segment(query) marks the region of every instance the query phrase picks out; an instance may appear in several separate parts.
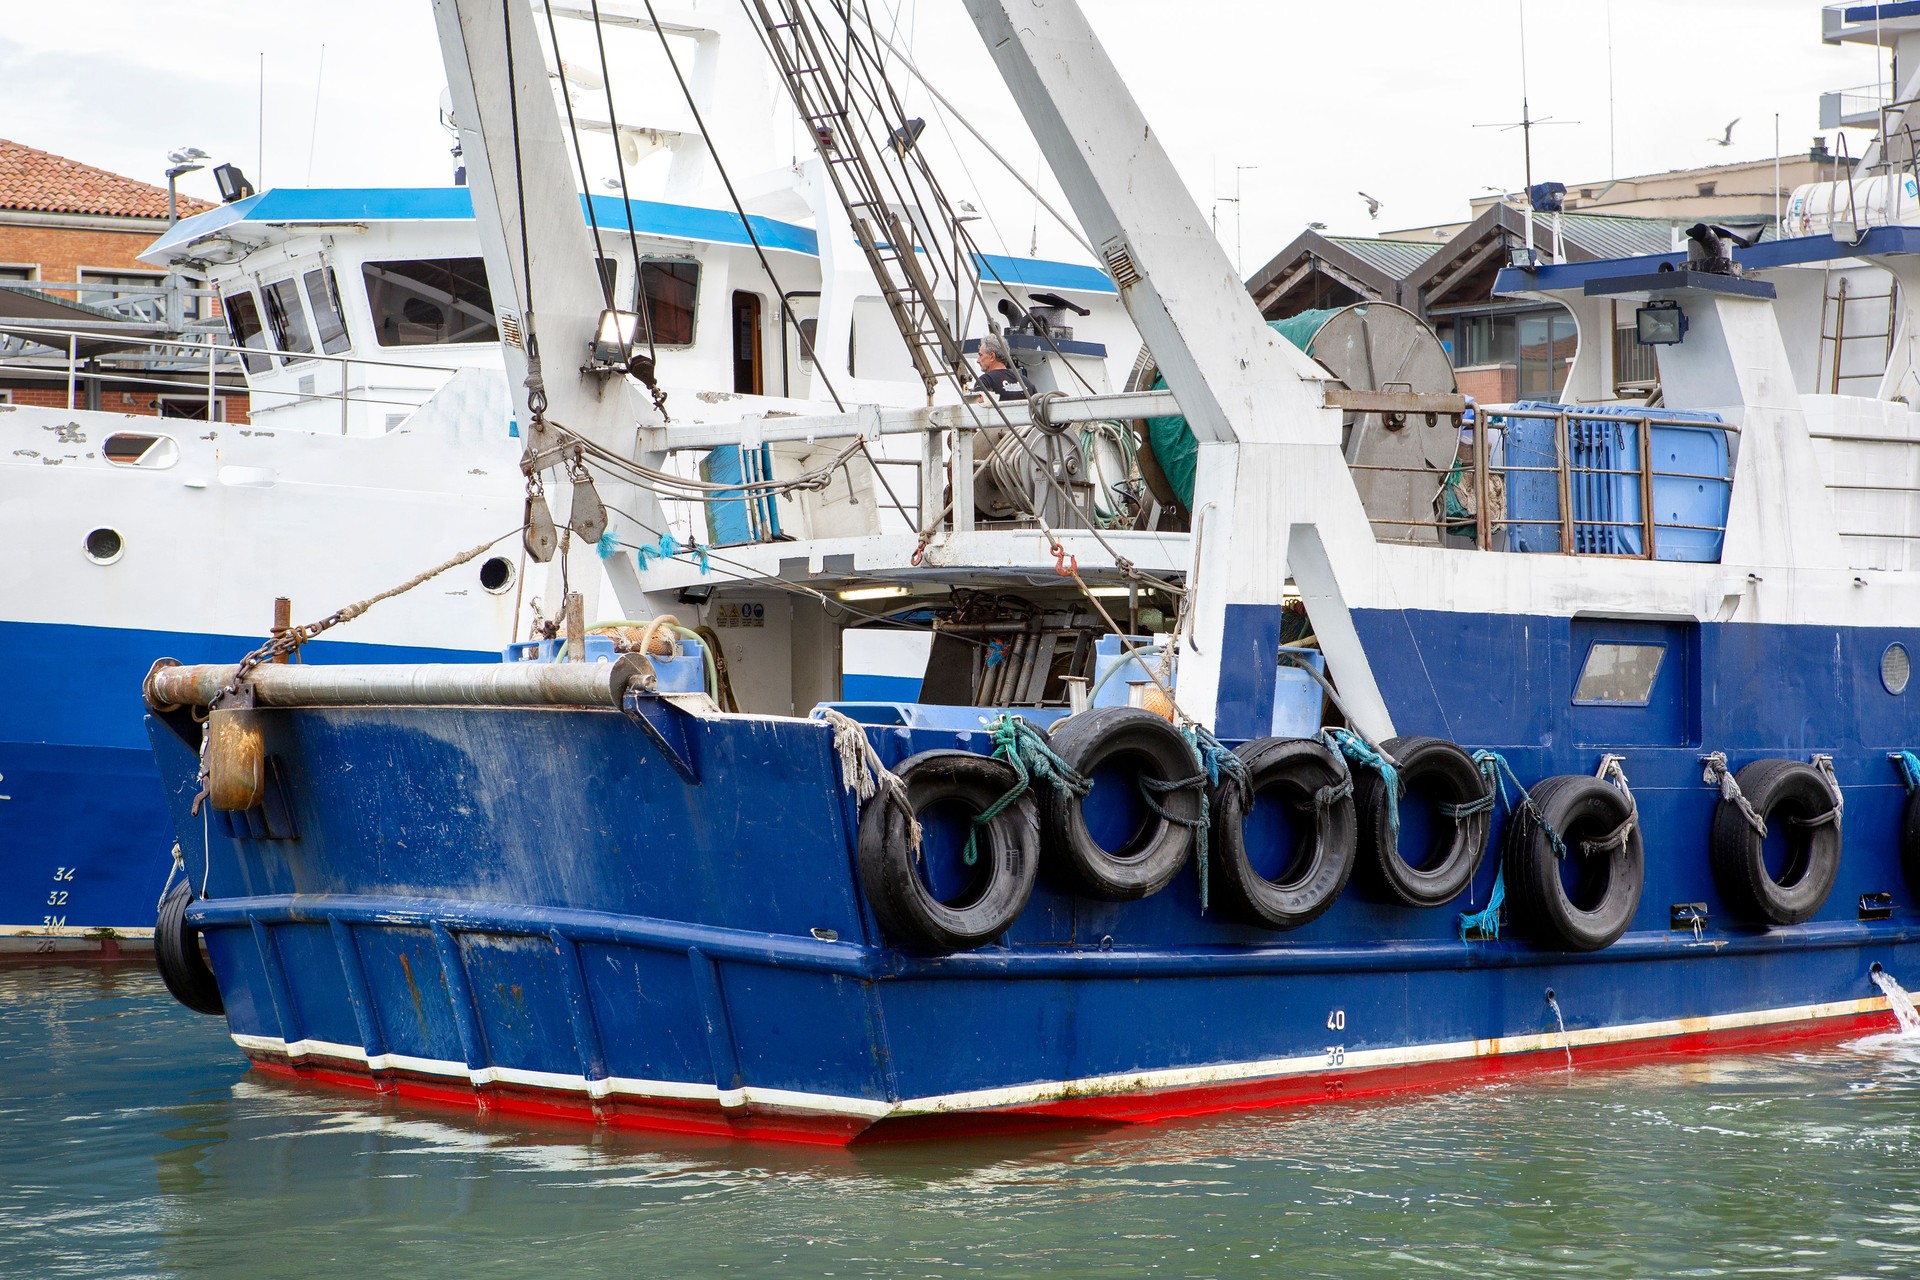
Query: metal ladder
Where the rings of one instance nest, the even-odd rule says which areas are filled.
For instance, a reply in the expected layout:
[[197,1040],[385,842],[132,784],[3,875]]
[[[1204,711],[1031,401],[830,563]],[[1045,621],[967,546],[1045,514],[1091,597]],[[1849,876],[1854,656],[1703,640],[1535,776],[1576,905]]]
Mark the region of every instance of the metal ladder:
[[[1843,365],[1847,342],[1881,341],[1884,345],[1880,364],[1882,372],[1892,356],[1896,315],[1896,289],[1890,280],[1887,293],[1849,295],[1847,276],[1833,281],[1830,274],[1824,293],[1816,365],[1816,385],[1824,385],[1829,394],[1839,394],[1842,380],[1879,379],[1882,373],[1843,374]],[[1886,321],[1881,331],[1847,332],[1848,306],[1884,301],[1887,306]]]
[[[937,302],[940,273],[937,245],[922,245],[920,229],[890,204],[865,133],[851,109],[852,90],[844,67],[829,71],[829,60],[821,55],[822,38],[805,14],[806,0],[754,0],[753,8],[767,34],[769,51],[805,124],[915,368],[930,395],[938,381],[963,365],[962,350],[950,321]],[[940,205],[945,203],[935,186],[932,192]],[[895,152],[904,167],[905,148]],[[953,280],[957,291],[971,283]],[[931,177],[921,170],[921,180],[931,185]]]

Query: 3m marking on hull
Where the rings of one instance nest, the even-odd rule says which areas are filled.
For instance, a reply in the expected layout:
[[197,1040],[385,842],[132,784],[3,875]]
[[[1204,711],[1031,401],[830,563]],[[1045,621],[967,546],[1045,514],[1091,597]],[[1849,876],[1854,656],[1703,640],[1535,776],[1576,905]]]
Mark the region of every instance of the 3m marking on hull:
[[1747,1051],[1841,1038],[1890,1028],[1895,1024],[1885,997],[1816,1005],[1477,1041],[1352,1051],[1338,1069],[1316,1056],[1133,1073],[889,1102],[747,1086],[728,1090],[697,1083],[574,1076],[384,1054],[370,1056],[357,1046],[310,1040],[289,1044],[271,1037],[234,1033],[233,1040],[262,1071],[320,1084],[380,1092],[415,1101],[682,1133],[829,1143],[1062,1126],[1146,1123],[1225,1112],[1354,1100],[1455,1085],[1504,1074],[1552,1069],[1565,1064],[1616,1065],[1711,1052]]

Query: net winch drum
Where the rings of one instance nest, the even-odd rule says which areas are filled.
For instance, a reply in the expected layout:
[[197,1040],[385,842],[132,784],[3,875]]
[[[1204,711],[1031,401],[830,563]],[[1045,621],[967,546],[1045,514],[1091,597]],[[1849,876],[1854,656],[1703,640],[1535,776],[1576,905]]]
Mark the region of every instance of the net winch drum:
[[[1355,412],[1344,414],[1342,447],[1363,506],[1383,537],[1426,544],[1440,540],[1434,525],[1434,499],[1460,452],[1459,420],[1446,415]],[[1336,385],[1348,390],[1449,394],[1458,393],[1452,360],[1434,330],[1408,309],[1384,302],[1368,301],[1326,311],[1310,311],[1269,324],[1316,360]],[[1160,504],[1186,506],[1176,474],[1184,464],[1179,458],[1158,456],[1148,421],[1135,419],[1131,424],[1141,443],[1138,456],[1141,473]],[[1159,380],[1159,370],[1149,350],[1143,348],[1125,385],[1127,391],[1151,390]],[[1188,459],[1185,486],[1192,485]]]

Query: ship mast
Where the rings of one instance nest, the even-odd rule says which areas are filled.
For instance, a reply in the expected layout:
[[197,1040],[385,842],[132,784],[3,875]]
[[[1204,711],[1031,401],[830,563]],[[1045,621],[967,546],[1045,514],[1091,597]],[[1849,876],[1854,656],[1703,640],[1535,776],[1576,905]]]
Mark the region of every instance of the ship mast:
[[[550,612],[560,609],[564,590],[581,593],[587,618],[598,616],[602,566],[613,585],[622,617],[645,617],[649,610],[633,560],[623,555],[600,560],[594,545],[606,527],[621,541],[643,546],[668,527],[657,497],[635,485],[605,478],[589,481],[581,453],[595,447],[652,467],[664,467],[664,456],[636,453],[637,427],[661,426],[661,416],[635,380],[591,357],[601,322],[603,289],[532,13],[524,0],[434,0],[434,11],[509,378],[516,395],[516,418],[526,442],[522,467],[529,472],[529,553],[539,561],[539,518],[548,510],[567,552],[551,559],[543,598]],[[606,505],[602,525],[593,508]]]
[[1066,0],[1041,6],[1022,0],[964,0],[975,25],[1090,240],[1098,247],[1125,305],[1199,440],[1194,511],[1195,567],[1189,578],[1191,629],[1180,654],[1181,704],[1213,723],[1223,665],[1253,657],[1252,641],[1238,621],[1229,626],[1227,602],[1280,604],[1290,575],[1306,602],[1343,699],[1359,727],[1373,736],[1388,733],[1391,723],[1338,586],[1339,577],[1372,568],[1346,561],[1372,552],[1372,532],[1340,450],[1342,414],[1325,404],[1326,371],[1268,328],[1174,166],[1078,7]]

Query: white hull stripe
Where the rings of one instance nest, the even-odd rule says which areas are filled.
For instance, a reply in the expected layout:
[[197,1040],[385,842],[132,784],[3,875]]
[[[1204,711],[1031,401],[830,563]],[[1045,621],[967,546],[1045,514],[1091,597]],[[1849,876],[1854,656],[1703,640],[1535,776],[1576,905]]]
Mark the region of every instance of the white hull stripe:
[[[723,1090],[708,1084],[614,1077],[590,1080],[581,1075],[493,1067],[474,1070],[463,1063],[395,1054],[368,1055],[359,1047],[309,1039],[290,1044],[278,1038],[234,1033],[232,1039],[244,1051],[296,1060],[315,1057],[365,1064],[370,1071],[396,1070],[466,1081],[475,1087],[503,1084],[579,1094],[592,1099],[632,1097],[715,1103],[726,1108],[750,1106],[773,1110],[832,1114],[871,1120],[886,1118],[998,1109],[1093,1095],[1115,1095],[1330,1072],[1324,1055],[1113,1074],[932,1096],[893,1102],[757,1087]],[[1578,1030],[1530,1035],[1393,1048],[1350,1050],[1333,1074],[1488,1058],[1573,1048],[1583,1048],[1814,1021],[1888,1011],[1885,996],[1820,1004]]]
[[0,925],[0,937],[80,939],[91,941],[117,940],[122,941],[152,941],[155,933],[153,927],[48,926],[44,925]]

